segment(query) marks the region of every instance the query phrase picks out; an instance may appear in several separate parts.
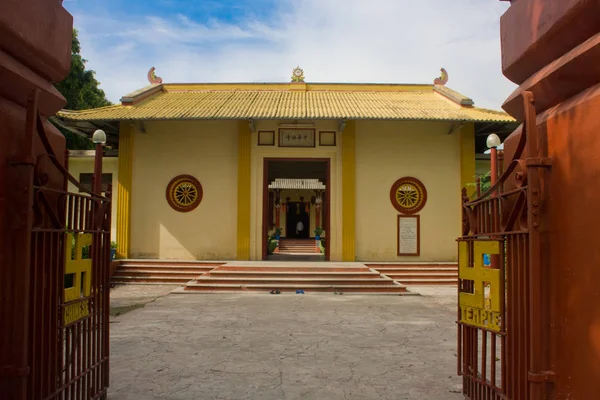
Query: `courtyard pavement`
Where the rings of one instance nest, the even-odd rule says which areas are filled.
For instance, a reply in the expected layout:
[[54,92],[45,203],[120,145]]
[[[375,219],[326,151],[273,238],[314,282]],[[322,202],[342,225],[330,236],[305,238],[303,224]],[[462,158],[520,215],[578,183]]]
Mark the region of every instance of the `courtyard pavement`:
[[186,295],[168,294],[175,286],[118,286],[112,290],[112,305],[116,311],[111,319],[111,385],[108,398],[112,400],[289,399],[325,400],[329,399],[462,400],[460,380],[456,375],[456,287],[410,287],[423,296],[381,296],[314,294],[202,294]]

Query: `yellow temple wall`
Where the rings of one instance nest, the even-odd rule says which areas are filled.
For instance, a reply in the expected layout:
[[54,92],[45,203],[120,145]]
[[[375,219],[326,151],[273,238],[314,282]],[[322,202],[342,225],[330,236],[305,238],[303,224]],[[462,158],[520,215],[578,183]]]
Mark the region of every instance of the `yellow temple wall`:
[[[112,175],[113,194],[112,194],[111,237],[112,242],[116,239],[117,213],[116,193],[118,181],[118,157],[104,157],[102,165],[103,173],[111,173]],[[88,156],[73,156],[69,157],[68,166],[69,173],[76,179],[79,180],[82,173],[94,173],[94,157],[90,155]],[[69,182],[68,185],[68,191],[74,193],[79,193],[79,189]]]
[[[133,171],[131,215],[131,258],[222,260],[236,259],[237,205],[237,173],[238,123],[234,121],[162,121],[158,122],[145,122],[145,134],[138,129],[134,131]],[[166,188],[170,181],[179,174],[190,174],[200,181],[203,189],[203,199],[199,206],[191,212],[178,212],[171,208],[166,199]]]
[[[460,233],[461,138],[458,133],[448,134],[451,124],[443,122],[410,122],[360,121],[356,123],[356,257],[358,261],[456,261],[456,239]],[[397,256],[397,217],[399,213],[390,202],[390,189],[396,180],[406,176],[416,177],[425,185],[427,192],[427,203],[420,213],[420,256]]]
[[[144,123],[145,134],[134,128],[133,173],[131,208],[131,237],[130,258],[233,260],[238,256],[238,149],[240,130],[240,121],[165,121]],[[361,261],[456,261],[456,238],[460,232],[460,204],[461,170],[461,134],[449,134],[451,123],[438,122],[359,121],[355,123],[356,189],[355,259]],[[342,215],[342,167],[344,134],[337,133],[336,146],[318,146],[311,148],[286,148],[258,145],[258,132],[264,130],[277,131],[281,121],[258,121],[251,135],[250,164],[250,192],[244,196],[250,209],[249,260],[262,259],[263,231],[263,186],[265,158],[317,158],[330,159],[330,230],[327,234],[331,261],[342,261]],[[404,176],[412,176],[422,180],[428,192],[427,205],[420,212],[420,257],[397,256],[397,211],[390,202],[389,193],[392,183]],[[201,204],[193,212],[183,213],[172,210],[166,199],[166,188],[171,179],[180,174],[191,174],[201,182],[204,196]],[[319,131],[337,131],[339,121],[315,121],[317,139]],[[311,206],[311,237],[314,230],[314,207]],[[285,227],[285,217],[282,212],[281,225]]]

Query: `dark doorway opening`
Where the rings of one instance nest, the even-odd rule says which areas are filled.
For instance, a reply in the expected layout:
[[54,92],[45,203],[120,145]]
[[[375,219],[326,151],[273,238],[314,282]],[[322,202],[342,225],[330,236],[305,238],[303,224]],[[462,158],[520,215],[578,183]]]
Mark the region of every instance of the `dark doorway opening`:
[[310,232],[310,217],[308,212],[306,212],[306,208],[304,204],[300,202],[288,202],[289,207],[286,208],[286,238],[302,238],[307,239],[311,237]]
[[[268,259],[269,234],[278,226],[281,230],[281,238],[287,240],[301,240],[301,245],[309,242],[316,246],[315,238],[318,228],[324,231],[320,236],[325,249],[320,260],[329,260],[330,254],[330,247],[327,239],[330,235],[330,159],[322,158],[264,158],[263,205],[263,261]],[[297,232],[298,222],[302,223],[302,229]]]

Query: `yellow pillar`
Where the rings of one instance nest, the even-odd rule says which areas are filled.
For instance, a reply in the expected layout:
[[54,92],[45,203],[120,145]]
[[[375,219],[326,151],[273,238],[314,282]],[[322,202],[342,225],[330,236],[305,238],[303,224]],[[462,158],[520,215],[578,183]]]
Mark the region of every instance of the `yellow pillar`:
[[238,213],[237,222],[237,260],[250,260],[250,225],[251,217],[250,219],[251,210],[249,201],[251,188],[251,153],[252,137],[249,125],[247,121],[241,121],[239,126],[238,149],[238,205],[237,209]]
[[470,196],[475,192],[476,188],[474,185],[476,177],[475,144],[475,132],[474,123],[465,123],[460,130],[460,150],[461,182],[461,189],[466,186],[468,196]]
[[342,135],[342,261],[351,262],[355,262],[355,231],[356,177],[355,154],[355,121],[348,121]]
[[133,126],[125,122],[121,122],[119,134],[119,149],[118,172],[117,203],[117,227],[116,231],[117,251],[118,258],[130,258],[130,252],[131,211],[131,198],[132,178],[133,160],[134,138]]

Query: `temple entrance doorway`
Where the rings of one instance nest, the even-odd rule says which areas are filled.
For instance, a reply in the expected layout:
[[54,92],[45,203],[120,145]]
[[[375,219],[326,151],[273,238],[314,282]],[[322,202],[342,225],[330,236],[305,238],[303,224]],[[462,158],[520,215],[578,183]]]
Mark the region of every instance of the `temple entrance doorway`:
[[319,159],[305,158],[299,159],[269,158],[264,160],[263,251],[263,260],[322,261],[329,259],[329,248],[327,240],[330,225],[329,216],[329,189],[330,163],[329,159]]

